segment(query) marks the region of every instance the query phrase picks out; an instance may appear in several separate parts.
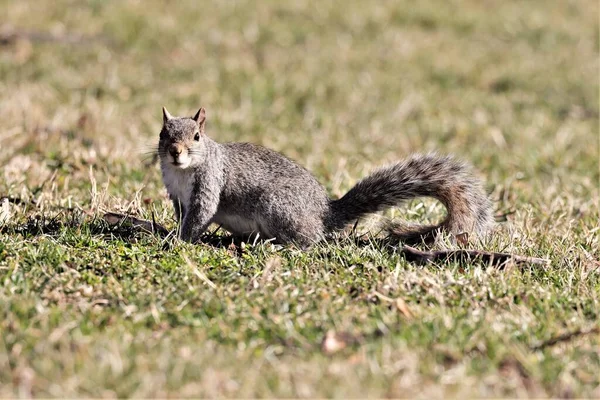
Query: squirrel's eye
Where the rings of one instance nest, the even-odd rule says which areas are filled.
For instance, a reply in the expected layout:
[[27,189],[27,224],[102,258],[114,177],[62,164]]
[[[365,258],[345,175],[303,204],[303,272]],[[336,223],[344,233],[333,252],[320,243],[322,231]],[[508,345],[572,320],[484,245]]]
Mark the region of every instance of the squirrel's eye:
[[199,132],[196,132],[194,138],[195,141],[199,141],[200,137],[200,136]]

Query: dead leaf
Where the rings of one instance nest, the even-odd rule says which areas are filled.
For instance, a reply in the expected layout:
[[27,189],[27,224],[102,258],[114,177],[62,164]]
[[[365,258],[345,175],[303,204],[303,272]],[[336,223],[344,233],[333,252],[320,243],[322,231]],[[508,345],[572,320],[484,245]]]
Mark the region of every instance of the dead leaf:
[[403,299],[399,297],[400,298],[396,298],[394,303],[396,308],[408,319],[412,319],[414,316],[412,312],[410,310],[407,304]]
[[10,207],[8,198],[4,198],[1,203],[0,208],[0,225],[9,222],[11,218]]
[[356,338],[350,334],[345,332],[336,332],[331,330],[326,333],[321,344],[321,349],[324,354],[330,355],[338,352],[344,349],[349,345],[357,342]]

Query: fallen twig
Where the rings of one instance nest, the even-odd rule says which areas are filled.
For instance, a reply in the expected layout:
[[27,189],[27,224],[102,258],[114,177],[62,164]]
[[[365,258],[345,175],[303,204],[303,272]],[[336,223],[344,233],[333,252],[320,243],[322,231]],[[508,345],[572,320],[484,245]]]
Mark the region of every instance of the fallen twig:
[[116,213],[106,213],[103,218],[108,224],[113,226],[115,225],[128,224],[135,228],[137,228],[148,233],[160,235],[158,236],[162,237],[166,237],[170,234],[169,230],[168,230],[159,224],[153,221],[144,220],[140,219],[134,217]]
[[595,326],[590,328],[584,329],[580,328],[574,331],[564,333],[530,347],[534,351],[543,349],[554,345],[560,343],[568,341],[575,338],[591,334],[600,334],[600,326]]
[[74,45],[86,45],[94,41],[108,42],[107,38],[99,36],[87,36],[69,32],[60,34],[51,32],[30,30],[19,30],[9,26],[4,25],[0,27],[0,45],[10,45],[20,40],[25,40],[33,42],[53,42]]

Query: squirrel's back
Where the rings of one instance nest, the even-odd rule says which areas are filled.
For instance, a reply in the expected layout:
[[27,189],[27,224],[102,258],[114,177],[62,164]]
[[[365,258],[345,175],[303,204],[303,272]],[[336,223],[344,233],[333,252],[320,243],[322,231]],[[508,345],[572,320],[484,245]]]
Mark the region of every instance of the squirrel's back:
[[237,221],[243,216],[251,216],[256,221],[262,236],[273,237],[282,242],[293,241],[309,244],[322,239],[326,228],[323,223],[329,209],[329,200],[326,190],[309,171],[281,154],[267,148],[249,143],[224,143],[219,145],[223,156],[224,183],[221,194],[221,201],[216,222],[223,220],[229,221],[231,215],[236,215]]

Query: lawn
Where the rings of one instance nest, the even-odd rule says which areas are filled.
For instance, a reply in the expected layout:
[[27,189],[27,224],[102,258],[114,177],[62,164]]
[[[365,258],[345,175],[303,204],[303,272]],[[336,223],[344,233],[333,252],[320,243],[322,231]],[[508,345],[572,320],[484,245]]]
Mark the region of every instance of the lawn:
[[[1,1],[0,6],[0,247],[0,397],[600,397],[599,26],[597,1],[401,1],[397,2],[263,1]],[[208,113],[207,134],[218,141],[251,141],[280,151],[312,171],[335,198],[376,167],[418,152],[451,153],[473,164],[491,193],[498,224],[493,236],[470,247],[550,259],[549,265],[510,265],[501,270],[479,262],[443,262],[417,266],[374,241],[358,244],[351,235],[375,237],[377,224],[386,216],[424,223],[443,219],[444,208],[430,199],[418,199],[359,225],[349,236],[306,251],[264,243],[230,246],[193,245],[108,225],[102,219],[105,212],[125,213],[176,228],[158,167],[149,151],[157,144],[163,105],[175,115],[193,115],[201,105]]]

